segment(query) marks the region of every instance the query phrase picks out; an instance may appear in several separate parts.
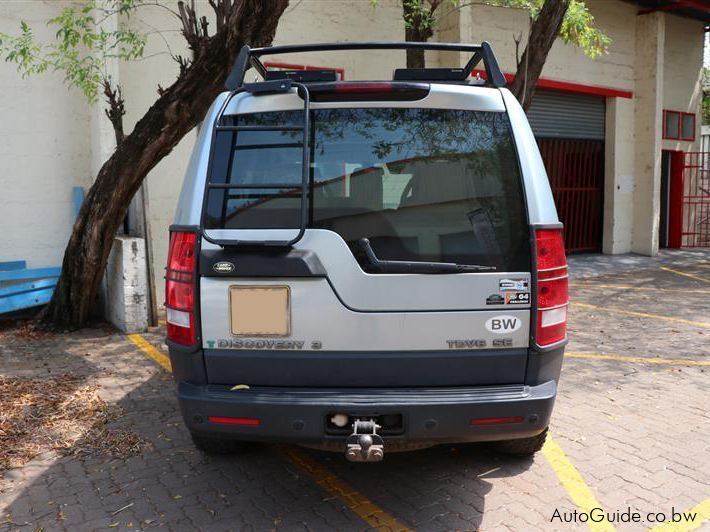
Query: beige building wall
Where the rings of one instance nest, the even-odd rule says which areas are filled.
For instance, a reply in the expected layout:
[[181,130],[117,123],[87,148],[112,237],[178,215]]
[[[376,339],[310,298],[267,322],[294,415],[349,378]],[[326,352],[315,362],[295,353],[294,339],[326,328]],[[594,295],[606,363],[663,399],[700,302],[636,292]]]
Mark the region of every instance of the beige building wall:
[[703,64],[704,26],[702,22],[666,15],[665,32],[663,96],[663,109],[693,113],[696,113],[696,138],[695,142],[668,140],[662,140],[662,149],[667,150],[698,151],[700,146],[699,142],[701,133],[702,72],[700,68]]

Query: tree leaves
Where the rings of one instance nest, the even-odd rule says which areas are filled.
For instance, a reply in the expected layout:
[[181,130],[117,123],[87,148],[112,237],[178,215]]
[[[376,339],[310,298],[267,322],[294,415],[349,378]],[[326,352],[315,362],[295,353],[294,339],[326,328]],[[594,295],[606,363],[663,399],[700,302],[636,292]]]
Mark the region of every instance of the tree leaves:
[[82,91],[90,103],[94,103],[102,90],[104,82],[109,79],[106,66],[108,61],[114,59],[128,61],[143,57],[146,41],[146,36],[124,28],[112,29],[106,23],[109,18],[115,16],[129,16],[145,0],[115,0],[105,3],[94,0],[87,0],[80,4],[63,9],[61,13],[47,22],[47,26],[56,28],[55,41],[47,43],[37,42],[30,26],[25,21],[21,22],[19,35],[14,36],[0,33],[0,56],[4,56],[5,62],[16,63],[19,73],[25,77],[50,70],[63,73],[65,83]]
[[[405,28],[417,30],[421,33],[436,27],[438,18],[442,18],[453,10],[478,5],[484,5],[524,9],[528,10],[533,21],[537,17],[545,0],[480,0],[476,1],[456,0],[401,0],[404,7],[404,17]],[[607,52],[612,40],[606,33],[595,25],[595,19],[587,7],[584,0],[571,0],[560,31],[559,36],[565,44],[572,44],[582,49],[587,56],[594,59]],[[439,7],[448,3],[452,10],[435,13]],[[369,0],[373,8],[379,4],[378,0]]]

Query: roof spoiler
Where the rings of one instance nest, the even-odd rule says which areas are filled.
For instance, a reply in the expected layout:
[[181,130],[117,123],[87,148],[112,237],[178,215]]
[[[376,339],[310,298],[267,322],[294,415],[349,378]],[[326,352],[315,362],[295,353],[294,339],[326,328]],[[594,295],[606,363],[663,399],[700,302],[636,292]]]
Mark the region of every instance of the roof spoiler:
[[[455,69],[458,75],[460,70],[460,79],[455,80],[460,82],[465,81],[482,60],[487,75],[486,84],[497,88],[506,86],[506,80],[500,69],[489,42],[484,41],[479,45],[471,44],[415,42],[353,42],[286,45],[257,48],[251,48],[247,45],[243,46],[238,55],[231,71],[225,83],[225,89],[232,91],[242,87],[246,73],[251,68],[257,70],[261,76],[266,79],[268,70],[260,60],[262,56],[294,53],[351,50],[403,50],[416,49],[461,52],[469,52],[473,54],[463,69]],[[417,79],[422,80],[426,77],[425,73],[427,69],[418,69]],[[432,69],[432,80],[437,78],[434,72],[442,69]]]

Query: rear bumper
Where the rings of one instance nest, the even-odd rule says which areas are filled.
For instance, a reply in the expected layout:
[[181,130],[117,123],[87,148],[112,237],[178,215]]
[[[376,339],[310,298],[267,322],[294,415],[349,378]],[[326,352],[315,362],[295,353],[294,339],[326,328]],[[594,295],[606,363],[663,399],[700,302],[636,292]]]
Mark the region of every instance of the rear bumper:
[[[343,389],[262,387],[241,391],[230,391],[229,386],[209,385],[200,386],[183,382],[178,385],[179,402],[185,422],[191,431],[202,435],[256,441],[277,441],[303,443],[344,440],[343,436],[334,436],[326,433],[326,421],[329,415],[337,413],[366,417],[389,414],[402,414],[403,432],[384,439],[441,443],[485,441],[531,437],[541,432],[548,425],[556,394],[556,382],[552,380],[535,386],[517,385],[404,389],[380,388]],[[210,417],[252,418],[260,420],[258,425],[230,425],[208,421]],[[523,417],[521,422],[492,425],[471,425],[471,419]]]

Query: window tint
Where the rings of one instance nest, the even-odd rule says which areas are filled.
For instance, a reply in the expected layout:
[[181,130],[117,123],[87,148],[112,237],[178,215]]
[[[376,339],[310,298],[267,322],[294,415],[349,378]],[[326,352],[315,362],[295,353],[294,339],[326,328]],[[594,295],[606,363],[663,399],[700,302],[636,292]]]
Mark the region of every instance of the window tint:
[[[378,259],[490,265],[504,271],[529,269],[528,229],[516,154],[507,117],[504,113],[402,108],[313,110],[308,227],[333,230],[342,236],[365,271],[371,268],[364,254],[361,239],[368,238]],[[238,184],[301,183],[301,132],[261,132],[220,133],[212,181]],[[300,212],[300,190],[291,187],[283,189],[212,190],[208,199],[206,228],[298,228]],[[303,116],[297,110],[232,117],[241,125],[300,125]]]

